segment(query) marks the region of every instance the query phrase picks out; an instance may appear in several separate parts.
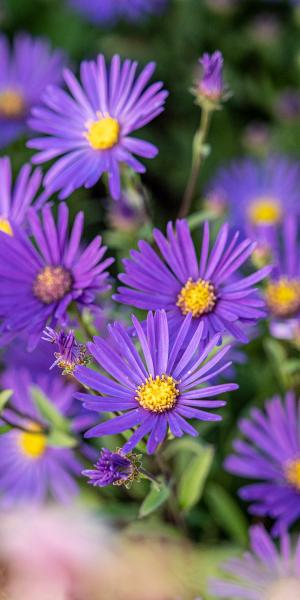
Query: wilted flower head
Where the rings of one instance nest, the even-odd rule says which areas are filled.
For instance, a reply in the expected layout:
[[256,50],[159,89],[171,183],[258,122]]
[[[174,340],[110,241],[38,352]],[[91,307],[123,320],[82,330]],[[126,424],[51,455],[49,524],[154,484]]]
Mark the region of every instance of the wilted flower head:
[[58,350],[54,354],[56,359],[49,369],[51,369],[56,365],[63,370],[63,374],[73,374],[75,367],[79,365],[88,365],[89,359],[85,345],[78,342],[76,339],[72,330],[67,333],[64,330],[56,331],[49,327],[47,327],[43,333],[44,337],[42,339],[58,346]]
[[275,535],[289,526],[300,517],[300,406],[293,393],[289,391],[283,403],[279,397],[275,397],[266,403],[264,412],[256,408],[251,409],[250,418],[241,420],[240,429],[246,440],[236,440],[233,445],[236,453],[228,457],[225,462],[226,469],[236,475],[256,480],[256,482],[241,489],[240,494],[243,499],[251,502],[250,511],[253,514],[272,517],[276,522],[274,529]]
[[108,68],[103,55],[99,55],[97,60],[81,63],[81,85],[70,70],[65,70],[64,79],[70,91],[69,94],[57,87],[48,88],[43,97],[43,106],[33,108],[30,124],[33,129],[46,136],[28,141],[28,146],[39,151],[33,158],[34,163],[43,163],[53,158],[58,159],[48,171],[44,181],[48,193],[60,191],[60,198],[68,198],[73,191],[82,186],[90,188],[100,179],[103,173],[107,173],[110,192],[114,200],[121,196],[120,163],[124,164],[141,174],[146,169],[133,155],[149,158],[156,156],[157,148],[148,142],[132,137],[132,133],[150,122],[163,111],[166,98],[168,94],[163,88],[163,84],[159,82],[146,87],[155,69],[155,63],[149,63],[136,79],[138,63],[126,60],[122,63],[118,55],[114,56]]
[[199,62],[202,68],[202,72],[194,92],[200,104],[204,102],[211,104],[212,107],[221,100],[224,92],[223,71],[223,65],[224,61],[221,51],[216,51],[212,54],[204,53]]
[[[86,433],[86,437],[95,437],[119,433],[138,426],[122,449],[125,454],[131,451],[143,437],[149,435],[147,449],[150,454],[164,441],[169,429],[174,436],[180,437],[185,433],[196,437],[199,432],[187,421],[192,418],[202,421],[218,421],[222,418],[207,410],[224,406],[225,402],[218,400],[210,400],[211,396],[238,388],[234,383],[212,386],[208,383],[215,375],[228,367],[230,363],[221,364],[215,371],[214,367],[228,351],[229,347],[225,347],[210,360],[205,362],[209,354],[216,346],[220,338],[219,334],[207,345],[202,345],[203,324],[199,323],[194,335],[190,335],[191,315],[186,316],[176,335],[171,339],[167,317],[165,311],[158,311],[154,314],[148,313],[145,329],[133,315],[132,319],[135,334],[142,351],[138,351],[131,337],[123,325],[116,323],[109,328],[109,339],[105,340],[99,337],[94,338],[94,343],[89,343],[88,348],[96,361],[108,375],[103,375],[89,368],[79,366],[74,374],[82,384],[98,392],[101,396],[84,393],[75,394],[87,409],[98,412],[119,412],[124,413],[92,428]],[[200,382],[204,387],[199,389]],[[199,354],[199,344],[202,349]]]
[[102,260],[107,248],[101,245],[101,237],[97,236],[85,250],[80,248],[84,219],[82,211],[77,214],[70,236],[68,235],[69,215],[67,207],[63,202],[59,207],[57,223],[55,223],[51,208],[46,205],[41,212],[41,220],[34,210],[28,211],[29,233],[35,241],[36,246],[30,236],[19,230],[12,237],[0,232],[0,272],[3,289],[0,299],[0,313],[2,317],[1,336],[2,345],[19,335],[27,334],[30,345],[37,343],[46,325],[66,324],[67,310],[72,301],[76,303],[79,309],[94,302],[96,294],[104,291],[109,288],[106,282],[108,275],[106,268],[112,263],[113,259]]
[[161,12],[167,3],[167,0],[130,0],[128,3],[128,0],[69,0],[70,6],[74,8],[93,23],[100,23],[104,25],[110,25],[119,20],[131,21],[135,22],[144,18],[149,14]]
[[26,121],[33,105],[40,101],[41,96],[47,85],[57,83],[61,80],[64,58],[60,51],[52,51],[47,41],[39,38],[35,39],[26,34],[18,34],[14,40],[13,48],[11,50],[6,36],[0,34],[0,129],[1,133],[0,142],[0,147],[4,147],[22,134],[27,130]]
[[132,453],[128,455],[123,454],[121,450],[114,452],[112,452],[104,447],[101,451],[99,458],[93,469],[84,470],[82,474],[89,478],[89,482],[88,483],[94,486],[104,487],[110,485],[127,485],[139,477],[139,457]]
[[249,600],[299,600],[300,596],[300,536],[294,551],[291,546],[291,541],[286,534],[282,534],[280,551],[278,550],[273,541],[263,526],[259,525],[250,528],[251,551],[245,554],[243,558],[235,558],[220,566],[228,578],[217,580],[211,582],[210,591],[216,598],[224,598],[232,600],[238,600],[242,599]]

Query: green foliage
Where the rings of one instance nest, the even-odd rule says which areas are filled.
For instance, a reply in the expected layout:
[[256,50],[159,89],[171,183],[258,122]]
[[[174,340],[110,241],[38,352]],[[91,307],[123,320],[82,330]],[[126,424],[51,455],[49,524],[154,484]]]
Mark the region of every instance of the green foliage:
[[185,470],[179,482],[178,492],[179,506],[185,511],[189,510],[200,500],[205,484],[208,475],[213,461],[214,451],[212,447],[203,447],[199,455],[197,455],[190,461],[189,465]]
[[140,518],[146,517],[159,508],[167,501],[170,496],[170,488],[163,483],[159,484],[160,485],[151,484],[151,488],[150,491],[142,503],[140,508],[139,513]]

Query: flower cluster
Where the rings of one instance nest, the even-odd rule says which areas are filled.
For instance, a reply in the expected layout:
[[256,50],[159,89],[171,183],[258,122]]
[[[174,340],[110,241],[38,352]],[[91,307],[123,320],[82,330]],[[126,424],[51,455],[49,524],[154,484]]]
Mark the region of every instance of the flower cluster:
[[129,0],[104,0],[75,0],[69,0],[70,6],[75,9],[93,23],[100,23],[107,26],[121,19],[135,22],[152,13],[160,13],[167,3],[167,0]]

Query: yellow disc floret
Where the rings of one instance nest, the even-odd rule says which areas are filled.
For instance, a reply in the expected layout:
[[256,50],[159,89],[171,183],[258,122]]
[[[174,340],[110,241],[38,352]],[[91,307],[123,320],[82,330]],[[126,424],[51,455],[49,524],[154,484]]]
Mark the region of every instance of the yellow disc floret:
[[46,437],[41,431],[40,426],[32,422],[29,426],[30,431],[21,433],[19,437],[19,443],[22,453],[27,457],[33,459],[37,459],[41,457],[44,453],[46,449]]
[[274,315],[280,317],[289,317],[295,315],[300,309],[300,280],[296,279],[290,279],[283,277],[278,280],[268,283],[266,290],[266,300],[269,308]]
[[257,199],[250,204],[249,211],[249,217],[251,221],[254,225],[275,225],[281,221],[282,214],[282,210],[279,204],[276,200],[269,197],[262,197]]
[[25,112],[25,104],[23,96],[20,93],[13,90],[8,89],[0,92],[0,116],[7,118],[19,118],[23,116]]
[[35,296],[45,304],[50,304],[58,301],[65,297],[66,294],[70,291],[72,284],[72,277],[70,273],[61,266],[53,267],[55,266],[46,266],[37,276],[33,285],[33,292]]
[[109,116],[101,117],[96,121],[88,122],[88,132],[84,134],[88,140],[91,147],[95,150],[104,150],[109,149],[116,145],[118,141],[119,137],[120,128],[119,124],[117,120]]
[[300,491],[300,459],[295,459],[297,460],[290,461],[287,465],[285,471],[286,478],[289,483],[298,490]]
[[8,219],[4,218],[0,216],[0,231],[1,231],[11,236],[13,236],[13,231]]
[[173,408],[177,400],[179,393],[176,382],[172,377],[165,374],[154,378],[151,376],[146,380],[144,384],[138,387],[136,395],[136,399],[144,409],[157,413],[162,413]]
[[177,300],[177,306],[180,308],[183,315],[186,315],[191,312],[193,317],[199,317],[204,314],[212,311],[216,303],[217,298],[214,287],[210,282],[202,279],[199,279],[195,282],[190,278],[182,289]]

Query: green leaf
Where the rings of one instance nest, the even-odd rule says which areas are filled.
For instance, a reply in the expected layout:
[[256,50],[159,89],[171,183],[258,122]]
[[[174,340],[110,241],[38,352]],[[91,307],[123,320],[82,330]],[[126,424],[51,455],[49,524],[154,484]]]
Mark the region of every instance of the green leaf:
[[184,438],[180,439],[176,439],[171,441],[168,445],[164,451],[164,457],[168,459],[172,458],[179,452],[185,451],[195,453],[193,454],[200,455],[203,451],[203,447],[200,442],[195,439],[191,438]]
[[188,467],[183,474],[180,480],[178,490],[179,506],[185,511],[189,511],[199,500],[201,498],[206,479],[210,470],[214,455],[213,449],[210,445],[205,448],[202,448],[202,453],[192,459]]
[[158,490],[152,483],[151,489],[141,505],[139,513],[139,517],[142,518],[147,516],[153,512],[163,504],[168,499],[170,495],[170,491],[169,487],[164,484],[162,484]]
[[13,391],[8,389],[4,390],[0,393],[0,415],[1,413],[8,401],[11,397],[13,393]]
[[68,431],[68,422],[46,396],[39,387],[33,385],[30,389],[32,397],[37,408],[40,413],[50,425],[52,425],[54,429],[58,429],[64,431]]
[[7,425],[0,426],[0,435],[4,434],[13,429],[12,426],[11,426],[7,424]]
[[247,525],[247,521],[237,503],[228,493],[223,487],[216,483],[211,483],[207,488],[205,495],[209,509],[215,520],[229,535],[234,541],[243,546],[246,546],[248,541]]
[[188,219],[189,227],[191,231],[197,227],[199,225],[206,221],[210,221],[216,219],[216,216],[214,212],[210,210],[204,210],[195,213],[191,215]]
[[47,442],[50,447],[63,448],[72,448],[76,447],[77,443],[77,441],[75,438],[68,434],[63,431],[56,429],[54,429],[49,435],[47,439]]

